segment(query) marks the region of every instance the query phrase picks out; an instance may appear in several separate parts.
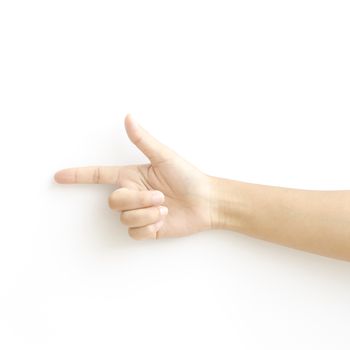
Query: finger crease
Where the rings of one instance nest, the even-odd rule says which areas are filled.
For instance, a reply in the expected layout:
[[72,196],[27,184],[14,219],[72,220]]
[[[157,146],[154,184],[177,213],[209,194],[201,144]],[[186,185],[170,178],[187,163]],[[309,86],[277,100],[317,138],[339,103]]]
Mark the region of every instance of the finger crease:
[[101,179],[101,174],[100,167],[97,167],[94,172],[93,178],[93,182],[99,184]]

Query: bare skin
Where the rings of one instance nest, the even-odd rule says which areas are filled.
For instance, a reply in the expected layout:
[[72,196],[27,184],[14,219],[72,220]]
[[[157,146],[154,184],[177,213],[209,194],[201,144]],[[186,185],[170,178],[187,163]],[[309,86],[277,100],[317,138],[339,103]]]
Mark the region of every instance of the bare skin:
[[93,184],[114,184],[118,188],[109,196],[109,206],[114,210],[120,211],[120,221],[128,227],[130,236],[135,239],[156,239],[166,237],[179,237],[210,229],[226,229],[248,234],[255,237],[299,249],[339,259],[350,260],[350,191],[311,191],[254,184],[214,177],[205,174],[179,156],[175,152],[159,142],[127,115],[125,119],[125,127],[130,140],[149,158],[150,164],[122,166],[105,166],[70,168],[61,170],[55,174],[55,181],[62,184],[88,183]]

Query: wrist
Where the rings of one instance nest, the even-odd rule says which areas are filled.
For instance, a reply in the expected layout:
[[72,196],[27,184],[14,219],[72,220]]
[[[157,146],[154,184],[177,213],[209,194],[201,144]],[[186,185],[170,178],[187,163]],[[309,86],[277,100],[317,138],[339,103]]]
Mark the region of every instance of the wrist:
[[251,210],[251,206],[244,189],[246,184],[238,181],[230,180],[212,176],[210,176],[211,191],[210,196],[210,213],[211,229],[227,229],[237,231],[243,231],[246,224],[249,220]]

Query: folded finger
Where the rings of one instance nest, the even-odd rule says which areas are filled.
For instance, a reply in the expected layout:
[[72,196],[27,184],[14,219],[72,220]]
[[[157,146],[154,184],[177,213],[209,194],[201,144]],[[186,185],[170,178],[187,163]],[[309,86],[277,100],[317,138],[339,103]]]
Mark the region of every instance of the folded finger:
[[123,211],[120,216],[120,219],[122,223],[130,227],[140,227],[155,223],[156,222],[163,218],[167,215],[168,211],[167,207],[161,206],[159,207],[152,207],[133,210]]
[[109,205],[111,209],[123,211],[136,209],[150,207],[160,205],[164,202],[164,196],[162,192],[154,190],[150,191],[145,190],[143,191],[132,190],[125,188],[121,188],[111,193],[109,197]]
[[153,224],[141,227],[133,228],[129,228],[128,232],[129,232],[130,237],[137,240],[152,239],[157,239],[158,237],[158,232],[163,225],[165,221],[159,221]]

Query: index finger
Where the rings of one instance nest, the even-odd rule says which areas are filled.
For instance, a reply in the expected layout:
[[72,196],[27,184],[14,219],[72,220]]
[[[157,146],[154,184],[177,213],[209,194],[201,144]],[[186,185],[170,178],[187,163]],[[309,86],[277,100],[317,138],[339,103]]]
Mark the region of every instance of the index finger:
[[54,178],[57,183],[62,184],[113,184],[117,185],[120,168],[119,166],[87,166],[85,167],[69,168],[61,170],[55,173]]

